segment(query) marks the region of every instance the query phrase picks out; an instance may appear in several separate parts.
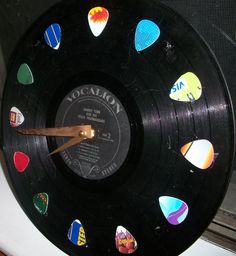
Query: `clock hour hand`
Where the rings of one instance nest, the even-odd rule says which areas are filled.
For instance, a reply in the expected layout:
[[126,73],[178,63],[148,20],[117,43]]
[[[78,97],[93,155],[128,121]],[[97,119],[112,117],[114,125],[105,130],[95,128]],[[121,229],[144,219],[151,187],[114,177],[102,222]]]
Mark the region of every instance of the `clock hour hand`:
[[91,139],[95,136],[94,131],[91,126],[92,125],[79,125],[75,126],[71,126],[54,128],[39,128],[21,129],[17,129],[17,133],[18,132],[24,135],[29,135],[46,136],[67,137],[74,137],[65,143],[49,154],[50,155],[63,151],[68,148],[72,146],[77,144],[86,139]]
[[84,133],[85,135],[90,133],[92,128],[91,125],[76,125],[74,126],[59,127],[53,128],[36,128],[16,129],[17,131],[18,132],[24,135],[28,135],[47,136],[72,137],[76,137],[80,135],[80,133]]

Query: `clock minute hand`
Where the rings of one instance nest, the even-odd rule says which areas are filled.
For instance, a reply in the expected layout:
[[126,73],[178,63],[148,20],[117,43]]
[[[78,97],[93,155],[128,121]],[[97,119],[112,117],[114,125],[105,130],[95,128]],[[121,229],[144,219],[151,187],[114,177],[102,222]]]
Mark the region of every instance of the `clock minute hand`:
[[78,136],[76,137],[75,137],[67,141],[67,142],[60,146],[55,150],[48,155],[53,155],[57,153],[61,152],[70,147],[74,145],[78,144],[82,141],[89,138],[85,137],[86,136]]
[[82,141],[86,139],[91,139],[95,136],[95,132],[91,127],[86,127],[86,129],[82,130],[79,134],[79,135],[69,140],[60,146],[55,150],[48,155],[53,155],[53,154],[61,152],[70,147],[74,145],[78,144]]
[[69,137],[76,137],[80,135],[82,133],[86,134],[90,134],[92,129],[91,125],[78,125],[74,126],[59,127],[53,128],[36,128],[16,129],[20,134],[27,135],[47,136]]

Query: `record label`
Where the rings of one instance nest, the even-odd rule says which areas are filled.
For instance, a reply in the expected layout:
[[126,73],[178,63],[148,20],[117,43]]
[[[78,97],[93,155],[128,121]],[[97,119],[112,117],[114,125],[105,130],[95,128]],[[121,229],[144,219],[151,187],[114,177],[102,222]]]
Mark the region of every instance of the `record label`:
[[[125,160],[128,153],[130,142],[130,126],[127,114],[122,104],[115,95],[103,87],[96,85],[85,85],[76,88],[65,97],[59,107],[56,117],[56,126],[62,126],[84,124],[91,124],[95,132],[95,138],[90,141],[86,140],[62,152],[61,155],[64,161],[71,170],[83,178],[95,180],[105,178],[115,173],[121,166]],[[60,145],[64,143],[68,139],[64,138],[58,138],[56,142]]]

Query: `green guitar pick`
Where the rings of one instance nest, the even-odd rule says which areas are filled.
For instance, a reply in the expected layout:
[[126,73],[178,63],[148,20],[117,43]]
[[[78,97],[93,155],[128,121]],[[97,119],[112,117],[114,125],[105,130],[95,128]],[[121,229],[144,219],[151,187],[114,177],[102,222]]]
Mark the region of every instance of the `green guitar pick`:
[[36,194],[33,198],[33,203],[35,207],[38,211],[40,214],[45,215],[47,212],[48,207],[49,197],[47,193],[40,193]]
[[25,85],[29,85],[34,83],[34,78],[31,70],[29,66],[25,63],[24,64],[20,64],[22,65],[20,66],[17,74],[17,78],[19,83]]

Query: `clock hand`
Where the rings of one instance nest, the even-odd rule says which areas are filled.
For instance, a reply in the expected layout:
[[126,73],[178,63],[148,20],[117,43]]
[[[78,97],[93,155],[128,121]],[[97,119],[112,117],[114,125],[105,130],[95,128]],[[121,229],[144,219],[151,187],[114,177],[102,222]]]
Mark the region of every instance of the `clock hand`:
[[70,147],[77,144],[86,139],[92,139],[95,135],[95,133],[93,129],[91,129],[91,125],[90,127],[86,127],[86,129],[82,130],[77,136],[69,140],[60,146],[55,150],[48,155],[53,155],[53,154],[61,152]]
[[51,155],[61,152],[70,147],[79,143],[84,140],[88,138],[89,137],[83,136],[79,136],[75,137],[67,141],[67,142],[60,146],[55,150],[48,155]]
[[63,151],[68,148],[72,146],[77,144],[86,139],[92,139],[95,135],[95,133],[91,126],[92,125],[78,125],[76,126],[72,126],[53,128],[40,128],[20,129],[16,129],[17,131],[18,132],[24,135],[28,135],[47,136],[68,137],[74,137],[68,141],[49,154],[50,155]]
[[71,126],[52,128],[36,128],[16,129],[17,131],[18,132],[24,135],[29,135],[48,136],[54,136],[71,137],[75,137],[79,136],[81,132],[84,132],[86,136],[86,134],[90,134],[91,137],[91,129],[92,129],[91,125],[77,125],[75,126]]

